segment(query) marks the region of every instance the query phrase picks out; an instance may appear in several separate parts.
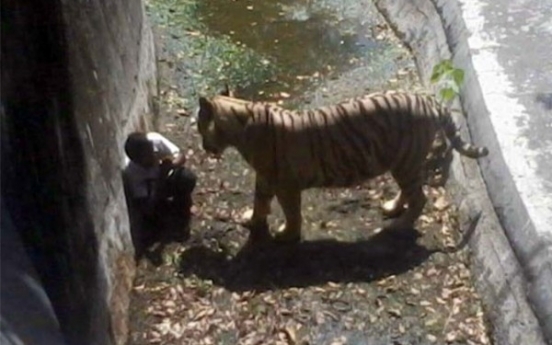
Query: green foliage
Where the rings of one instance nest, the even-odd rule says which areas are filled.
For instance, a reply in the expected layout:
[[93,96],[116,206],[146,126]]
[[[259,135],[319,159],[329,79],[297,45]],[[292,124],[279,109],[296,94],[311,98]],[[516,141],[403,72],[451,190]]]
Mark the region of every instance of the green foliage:
[[459,93],[460,88],[464,80],[464,70],[454,67],[451,60],[443,60],[434,66],[430,81],[437,88],[436,96],[439,101],[449,105]]
[[202,76],[196,79],[198,83],[205,83],[205,85],[217,85],[221,86],[227,82],[241,87],[245,87],[252,83],[262,82],[271,78],[277,73],[275,64],[244,45],[232,41],[229,37],[223,36],[215,37],[206,36],[201,40],[196,40],[192,46],[194,50],[202,52],[201,72]]
[[238,85],[242,88],[272,79],[277,73],[276,64],[243,44],[232,39],[232,37],[215,32],[210,32],[208,27],[203,23],[199,9],[199,0],[146,0],[146,6],[149,17],[161,30],[167,37],[164,47],[168,52],[158,54],[180,68],[185,78],[176,78],[179,88],[183,90],[190,90],[192,94],[186,95],[186,99],[194,100],[197,94],[207,93],[210,88],[221,88],[225,84]]

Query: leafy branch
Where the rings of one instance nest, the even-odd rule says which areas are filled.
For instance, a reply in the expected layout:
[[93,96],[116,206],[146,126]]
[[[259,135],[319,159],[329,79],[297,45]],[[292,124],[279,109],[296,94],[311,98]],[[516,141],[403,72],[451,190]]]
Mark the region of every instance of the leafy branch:
[[451,60],[447,59],[448,60],[443,60],[434,66],[430,81],[436,89],[436,96],[438,100],[448,106],[450,105],[456,96],[458,96],[460,88],[464,80],[464,70],[454,67]]

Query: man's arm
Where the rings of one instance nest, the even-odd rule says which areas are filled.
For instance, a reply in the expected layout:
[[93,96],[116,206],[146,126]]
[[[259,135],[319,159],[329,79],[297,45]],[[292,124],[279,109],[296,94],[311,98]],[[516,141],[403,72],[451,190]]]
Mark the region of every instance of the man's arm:
[[183,152],[179,152],[174,158],[172,161],[173,166],[178,167],[185,165],[185,164],[187,160],[185,155]]
[[148,136],[154,143],[158,153],[164,156],[161,158],[162,166],[169,169],[173,167],[177,167],[182,166],[186,163],[186,157],[184,153],[175,144],[165,137],[158,133],[154,132],[149,132]]

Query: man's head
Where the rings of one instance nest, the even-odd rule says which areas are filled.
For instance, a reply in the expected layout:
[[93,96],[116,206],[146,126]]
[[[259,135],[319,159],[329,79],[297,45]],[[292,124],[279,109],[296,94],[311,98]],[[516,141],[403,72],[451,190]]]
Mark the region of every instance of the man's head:
[[130,160],[144,167],[151,167],[156,164],[156,160],[154,152],[153,143],[147,139],[146,133],[140,132],[133,132],[127,137],[124,148],[126,154]]

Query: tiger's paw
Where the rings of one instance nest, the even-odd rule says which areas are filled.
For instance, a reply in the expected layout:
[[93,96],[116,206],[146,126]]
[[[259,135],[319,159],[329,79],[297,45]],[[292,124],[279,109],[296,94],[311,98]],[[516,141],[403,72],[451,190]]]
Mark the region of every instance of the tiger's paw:
[[285,244],[293,244],[301,242],[301,233],[297,231],[283,230],[274,235],[274,240],[276,243]]
[[259,231],[251,230],[247,240],[246,245],[247,246],[256,245],[254,246],[271,242],[272,238],[269,232],[267,231]]
[[252,218],[248,220],[241,223],[242,226],[251,231],[264,231],[268,232],[269,226],[268,227],[268,222],[265,220],[260,220]]
[[272,239],[269,229],[268,222],[265,220],[257,220],[251,219],[241,223],[242,226],[249,230],[249,235],[247,241],[247,245],[255,245],[268,242]]
[[389,200],[384,203],[381,207],[383,215],[388,218],[396,218],[400,216],[405,210],[405,207],[401,205],[401,206],[398,205],[396,200]]

